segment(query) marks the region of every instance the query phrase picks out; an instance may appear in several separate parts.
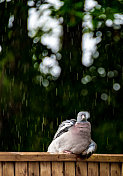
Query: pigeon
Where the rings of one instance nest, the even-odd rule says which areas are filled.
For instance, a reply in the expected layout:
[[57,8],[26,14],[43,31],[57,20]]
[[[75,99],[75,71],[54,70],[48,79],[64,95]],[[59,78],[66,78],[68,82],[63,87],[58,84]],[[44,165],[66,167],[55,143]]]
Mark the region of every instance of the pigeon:
[[80,111],[77,116],[77,120],[73,119],[64,121],[60,124],[58,129],[54,136],[53,140],[49,146],[47,152],[54,153],[61,153],[76,154],[80,154],[84,156],[90,156],[95,152],[97,148],[97,144],[91,139],[91,126],[90,122],[87,121],[88,118],[90,118],[90,113],[86,111]]

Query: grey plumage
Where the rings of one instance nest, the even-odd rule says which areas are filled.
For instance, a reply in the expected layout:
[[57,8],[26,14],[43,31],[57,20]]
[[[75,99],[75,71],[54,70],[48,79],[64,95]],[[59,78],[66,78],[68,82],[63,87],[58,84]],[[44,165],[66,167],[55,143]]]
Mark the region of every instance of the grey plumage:
[[80,111],[77,116],[77,120],[73,119],[64,121],[60,124],[58,129],[51,143],[48,148],[48,152],[54,153],[67,152],[78,154],[87,155],[89,155],[96,151],[96,143],[92,140],[91,139],[91,124],[87,120],[90,116],[90,114],[88,112]]

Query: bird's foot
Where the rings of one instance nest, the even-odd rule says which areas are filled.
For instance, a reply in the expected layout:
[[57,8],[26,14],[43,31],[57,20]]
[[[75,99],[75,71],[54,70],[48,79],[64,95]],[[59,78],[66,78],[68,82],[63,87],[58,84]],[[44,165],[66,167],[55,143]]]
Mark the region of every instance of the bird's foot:
[[63,151],[63,153],[70,154],[72,154],[72,152],[68,150],[64,150],[66,151]]

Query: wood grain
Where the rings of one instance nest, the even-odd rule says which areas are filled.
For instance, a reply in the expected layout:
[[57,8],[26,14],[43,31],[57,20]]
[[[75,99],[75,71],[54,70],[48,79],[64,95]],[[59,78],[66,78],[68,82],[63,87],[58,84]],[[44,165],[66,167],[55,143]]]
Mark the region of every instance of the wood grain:
[[49,162],[40,162],[40,176],[51,176],[51,163]]
[[0,152],[0,161],[80,161],[97,162],[123,162],[123,154],[93,154],[90,158],[86,159],[84,159],[79,156],[73,154],[67,155],[69,154],[50,154],[47,152]]
[[65,162],[65,168],[64,173],[65,171],[65,176],[75,176],[75,163],[73,162]]
[[63,162],[52,162],[52,175],[55,176],[63,176]]
[[98,176],[98,163],[92,162],[94,163],[90,162],[88,164],[88,176]]
[[121,169],[120,164],[116,163],[111,163],[111,176],[121,176],[121,175],[120,172],[121,174]]
[[76,176],[87,176],[87,162],[76,162]]
[[100,163],[100,176],[109,176],[110,172],[110,170],[109,163]]
[[16,162],[15,165],[15,176],[27,176],[27,162]]
[[12,162],[4,162],[3,165],[3,176],[14,176],[14,163]]
[[0,162],[0,176],[2,176],[2,162]]
[[28,168],[29,176],[39,176],[39,162],[29,162]]

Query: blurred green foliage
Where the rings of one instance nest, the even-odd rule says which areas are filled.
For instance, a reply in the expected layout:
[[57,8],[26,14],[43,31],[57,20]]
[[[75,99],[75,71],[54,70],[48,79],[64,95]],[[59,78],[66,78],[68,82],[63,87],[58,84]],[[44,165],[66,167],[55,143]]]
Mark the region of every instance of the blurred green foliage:
[[[0,1],[0,19],[1,23],[0,32],[0,103],[0,138],[1,142],[0,147],[0,151],[46,151],[60,122],[66,119],[76,118],[77,113],[82,110],[86,110],[90,112],[91,116],[90,120],[92,124],[92,137],[98,146],[97,153],[122,153],[123,137],[123,122],[122,118],[123,112],[122,103],[123,91],[122,83],[123,85],[123,63],[122,59],[123,51],[123,23],[115,25],[113,22],[116,14],[122,14],[123,10],[123,2],[116,0],[109,1],[107,0],[97,1],[98,4],[93,9],[85,10],[84,7],[85,1],[75,0],[64,0],[62,5],[59,9],[55,9],[53,5],[47,2],[41,0],[29,1],[31,5],[27,4],[24,0],[17,1]],[[51,11],[51,17],[55,19],[63,18],[63,34],[60,38],[62,46],[58,52],[55,52],[45,45],[41,44],[41,37],[52,32],[52,29],[44,31],[43,26],[37,29],[31,38],[28,30],[28,13],[30,9],[36,9],[37,12],[40,12],[40,19],[43,15],[40,9],[45,3]],[[82,64],[82,35],[91,31],[94,37],[101,37],[101,41],[97,45],[97,50],[99,54],[96,58],[94,52],[92,56],[93,63],[87,67]],[[55,55],[61,69],[61,73],[59,77],[55,77],[51,74],[49,68],[48,73],[40,72],[39,68],[45,57],[49,57]],[[93,28],[87,27],[82,27],[82,23],[86,15],[90,15],[92,19]],[[106,26],[107,20],[112,20],[112,26]]]

